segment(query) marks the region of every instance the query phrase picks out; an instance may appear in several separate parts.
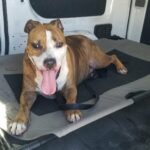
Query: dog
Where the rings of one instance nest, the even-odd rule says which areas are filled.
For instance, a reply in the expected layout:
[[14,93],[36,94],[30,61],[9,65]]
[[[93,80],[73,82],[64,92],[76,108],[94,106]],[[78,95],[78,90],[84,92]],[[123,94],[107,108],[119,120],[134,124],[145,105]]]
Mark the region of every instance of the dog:
[[[37,21],[29,20],[26,24],[24,30],[28,35],[28,39],[23,60],[23,83],[22,90],[20,98],[20,105],[19,110],[14,120],[10,124],[9,128],[12,135],[19,135],[23,133],[27,130],[27,125],[29,120],[30,110],[32,106],[36,99],[38,93],[43,95],[50,96],[54,95],[57,91],[61,91],[61,92],[65,99],[67,104],[75,104],[77,95],[77,85],[82,81],[87,78],[90,73],[95,69],[100,68],[104,68],[110,65],[110,64],[114,64],[118,73],[123,74],[127,74],[127,69],[117,57],[116,55],[108,55],[103,52],[92,40],[82,35],[64,36],[64,28],[59,18],[48,23],[43,24]],[[81,110],[67,110],[63,112],[69,122],[75,122],[81,119],[82,115]]]

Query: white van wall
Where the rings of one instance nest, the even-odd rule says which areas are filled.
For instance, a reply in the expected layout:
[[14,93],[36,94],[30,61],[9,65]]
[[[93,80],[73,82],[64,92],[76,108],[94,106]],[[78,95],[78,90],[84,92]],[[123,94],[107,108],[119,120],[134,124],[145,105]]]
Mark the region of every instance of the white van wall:
[[135,6],[135,1],[137,0],[133,0],[131,12],[131,15],[129,23],[129,27],[128,34],[127,38],[134,41],[140,42],[140,40],[142,32],[144,21],[147,8],[148,2],[148,0],[146,0],[145,5],[144,7],[139,7]]
[[[85,17],[67,18],[61,19],[65,29],[65,31],[82,30],[88,30],[88,31],[93,33],[95,24],[100,24],[111,23],[113,27],[112,32],[112,34],[116,34],[124,38],[126,36],[126,32],[128,19],[130,4],[130,0],[107,0],[106,9],[104,14],[100,16],[92,17]],[[8,25],[9,39],[9,54],[13,54],[20,53],[24,52],[25,47],[27,38],[27,34],[24,33],[24,28],[25,24],[29,19],[38,20],[42,22],[48,22],[52,19],[46,19],[41,17],[37,15],[31,7],[29,1],[30,0],[24,0],[22,3],[21,0],[6,0],[7,4]],[[3,47],[2,55],[6,54],[5,53],[4,50],[5,48]]]
[[5,41],[4,28],[3,15],[2,1],[0,1],[0,33],[1,45],[0,50],[1,48],[1,54],[4,54],[5,48]]

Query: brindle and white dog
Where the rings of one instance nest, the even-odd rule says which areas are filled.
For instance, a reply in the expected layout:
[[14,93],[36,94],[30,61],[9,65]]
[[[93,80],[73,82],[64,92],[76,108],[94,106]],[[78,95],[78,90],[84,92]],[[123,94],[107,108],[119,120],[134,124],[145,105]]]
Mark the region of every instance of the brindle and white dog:
[[[19,135],[23,133],[27,128],[27,124],[29,120],[30,109],[36,99],[38,93],[49,96],[55,94],[56,90],[61,91],[66,100],[66,104],[72,104],[76,103],[77,91],[77,84],[86,78],[94,69],[99,68],[104,68],[111,64],[114,64],[118,73],[125,74],[127,73],[127,69],[115,55],[110,56],[104,53],[93,41],[86,37],[81,35],[74,35],[65,37],[63,31],[63,27],[60,20],[59,19],[49,22],[51,23],[43,24],[36,21],[30,20],[26,23],[25,28],[25,32],[28,33],[28,40],[27,45],[25,51],[23,62],[23,83],[22,92],[20,98],[20,105],[19,110],[14,120],[10,125],[10,130],[11,134],[15,135]],[[80,120],[81,116],[81,110],[66,110],[65,113],[66,117],[69,122],[74,122]]]

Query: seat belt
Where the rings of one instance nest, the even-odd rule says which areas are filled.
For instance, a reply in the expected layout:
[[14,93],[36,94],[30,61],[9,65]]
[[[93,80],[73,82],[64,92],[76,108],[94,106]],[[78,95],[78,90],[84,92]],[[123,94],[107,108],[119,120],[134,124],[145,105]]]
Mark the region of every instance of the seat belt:
[[150,98],[150,90],[138,90],[140,91],[136,91],[128,93],[125,97],[127,99],[133,99],[134,102],[139,102],[137,101],[143,100],[149,98]]

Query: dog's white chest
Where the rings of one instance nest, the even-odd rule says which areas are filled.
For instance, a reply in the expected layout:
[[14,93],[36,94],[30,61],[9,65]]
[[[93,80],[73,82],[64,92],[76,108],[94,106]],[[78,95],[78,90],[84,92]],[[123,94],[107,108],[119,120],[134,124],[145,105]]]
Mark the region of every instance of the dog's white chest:
[[61,90],[67,81],[68,71],[68,65],[66,59],[63,61],[63,65],[61,67],[60,73],[57,80],[57,86],[58,90]]

